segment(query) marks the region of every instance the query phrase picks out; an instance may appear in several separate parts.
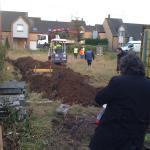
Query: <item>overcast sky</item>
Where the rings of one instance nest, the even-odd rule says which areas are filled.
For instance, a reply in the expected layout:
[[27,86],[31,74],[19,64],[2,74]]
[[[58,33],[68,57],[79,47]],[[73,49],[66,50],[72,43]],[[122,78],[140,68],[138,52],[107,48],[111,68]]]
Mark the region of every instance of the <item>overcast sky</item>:
[[19,11],[28,12],[29,17],[41,17],[42,20],[59,21],[71,21],[71,19],[75,19],[76,18],[80,19],[83,18],[87,25],[103,24],[104,18],[106,18],[110,13],[110,17],[115,18],[122,18],[124,23],[133,23],[150,24],[150,15],[149,8],[150,10],[149,0],[0,0],[0,8],[1,10],[14,11]]

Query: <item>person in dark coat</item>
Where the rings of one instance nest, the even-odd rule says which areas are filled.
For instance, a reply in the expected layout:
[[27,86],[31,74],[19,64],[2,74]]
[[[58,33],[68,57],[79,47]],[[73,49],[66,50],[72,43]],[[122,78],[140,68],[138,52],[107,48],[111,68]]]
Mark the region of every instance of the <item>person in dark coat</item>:
[[90,49],[86,51],[85,54],[85,58],[87,62],[88,66],[91,66],[92,62],[93,59],[94,61],[94,54],[93,50]]
[[145,133],[148,127],[150,114],[150,80],[145,77],[145,71],[144,66],[139,57],[132,53],[130,53],[125,56],[121,58],[120,67],[121,75],[112,77],[108,85],[102,90],[97,93],[95,100],[99,105],[107,104],[105,111],[101,119],[100,124],[95,130],[94,136],[92,138],[89,146],[91,150],[141,150],[143,146],[144,139]]
[[118,54],[117,55],[117,68],[116,69],[117,73],[120,73],[120,59],[127,54],[127,51],[123,51],[121,47],[118,47],[120,48],[116,48],[118,49],[116,50]]

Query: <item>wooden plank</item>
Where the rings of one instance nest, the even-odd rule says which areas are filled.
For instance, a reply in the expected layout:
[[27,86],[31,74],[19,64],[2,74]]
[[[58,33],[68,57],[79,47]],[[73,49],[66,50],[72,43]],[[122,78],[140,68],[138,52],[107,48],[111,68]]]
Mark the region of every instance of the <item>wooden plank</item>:
[[33,72],[38,73],[53,72],[53,69],[40,69],[36,68],[38,69],[33,69]]
[[3,150],[3,144],[2,131],[2,126],[0,124],[0,150]]

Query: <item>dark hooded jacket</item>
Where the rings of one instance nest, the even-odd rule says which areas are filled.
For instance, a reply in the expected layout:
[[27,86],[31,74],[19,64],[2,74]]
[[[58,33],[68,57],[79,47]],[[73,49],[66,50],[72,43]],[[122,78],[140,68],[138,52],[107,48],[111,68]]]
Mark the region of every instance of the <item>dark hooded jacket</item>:
[[149,121],[150,107],[150,80],[145,77],[141,75],[124,75],[122,76],[117,76],[112,78],[107,87],[100,91],[98,93],[95,98],[96,102],[100,105],[107,104],[106,110],[101,119],[101,124],[96,128],[95,133],[90,143],[90,149],[93,150],[141,150],[143,143],[146,129],[147,129]]
[[125,56],[126,54],[127,56],[127,52],[122,50],[121,51],[117,56],[117,69],[115,70],[120,71],[120,62],[121,58]]

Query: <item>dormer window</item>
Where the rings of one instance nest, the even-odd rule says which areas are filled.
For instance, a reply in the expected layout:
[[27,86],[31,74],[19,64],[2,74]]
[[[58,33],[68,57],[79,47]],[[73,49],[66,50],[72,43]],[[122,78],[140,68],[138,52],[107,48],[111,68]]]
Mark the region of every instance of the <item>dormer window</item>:
[[17,32],[23,32],[24,31],[24,27],[23,24],[17,24]]
[[119,36],[125,37],[125,28],[122,26],[121,25],[118,31],[119,33],[118,32]]
[[120,31],[119,34],[119,36],[124,36],[125,34],[125,32],[124,31]]

